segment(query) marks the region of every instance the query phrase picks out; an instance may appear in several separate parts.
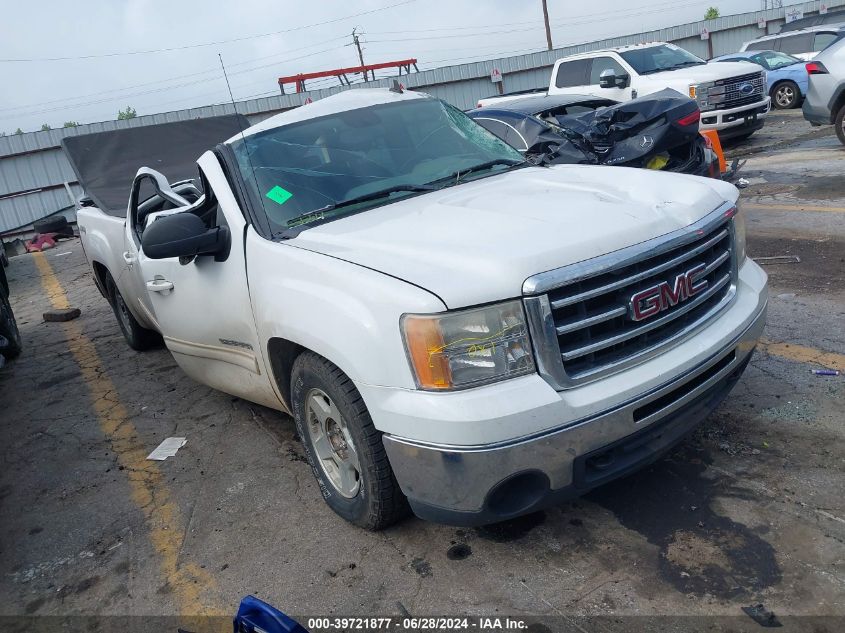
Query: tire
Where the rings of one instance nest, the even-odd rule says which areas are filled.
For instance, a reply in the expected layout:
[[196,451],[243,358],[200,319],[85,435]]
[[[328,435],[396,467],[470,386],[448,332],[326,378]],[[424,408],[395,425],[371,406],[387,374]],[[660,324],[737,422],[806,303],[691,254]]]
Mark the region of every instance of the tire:
[[42,234],[49,233],[72,234],[72,230],[69,225],[67,219],[63,216],[57,216],[59,217],[46,218],[33,223],[33,230],[37,233]]
[[0,290],[0,336],[3,336],[8,342],[8,346],[2,351],[2,355],[7,359],[12,359],[18,356],[22,349],[22,340],[20,334],[9,299],[5,291]]
[[138,322],[129,310],[124,301],[112,278],[109,276],[106,281],[108,297],[120,329],[130,348],[137,351],[142,351],[161,346],[162,342],[161,336],[156,332],[143,327]]
[[773,87],[770,94],[772,101],[772,106],[776,109],[785,110],[795,108],[800,103],[801,97],[800,89],[795,82],[788,80],[776,83]]
[[341,517],[360,527],[374,531],[386,528],[409,514],[409,507],[392,471],[382,440],[382,434],[376,430],[362,398],[352,382],[341,370],[325,359],[311,352],[304,352],[294,361],[291,378],[291,398],[295,423],[310,465],[327,505]]
[[835,127],[837,136],[842,144],[845,145],[845,103],[839,109],[835,117]]

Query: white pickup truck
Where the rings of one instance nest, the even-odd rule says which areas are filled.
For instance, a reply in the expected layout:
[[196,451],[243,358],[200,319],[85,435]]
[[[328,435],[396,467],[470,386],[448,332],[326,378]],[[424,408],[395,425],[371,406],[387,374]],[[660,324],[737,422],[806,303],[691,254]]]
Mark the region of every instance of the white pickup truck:
[[128,344],[140,350],[160,337],[184,371],[201,383],[292,415],[326,503],[347,520],[371,530],[386,527],[411,509],[424,519],[461,525],[497,522],[561,502],[651,462],[684,437],[725,397],[745,368],[765,322],[767,275],[746,256],[744,222],[734,186],[717,180],[616,167],[533,165],[452,106],[417,92],[355,89],[269,118],[203,153],[198,160],[198,180],[173,186],[152,169],[138,172],[125,218],[112,217],[93,205],[78,210],[81,238],[98,286],[112,304]]
[[[717,130],[721,139],[740,138],[749,136],[762,127],[770,108],[771,100],[767,93],[765,72],[761,69],[754,70],[743,62],[726,62],[710,64],[674,44],[657,42],[589,52],[558,59],[554,65],[547,94],[571,94],[596,96],[621,102],[655,93],[668,88],[675,90],[696,100],[702,113],[701,128]],[[520,98],[517,94],[499,97],[491,97],[480,100],[477,107],[486,107],[504,100]]]

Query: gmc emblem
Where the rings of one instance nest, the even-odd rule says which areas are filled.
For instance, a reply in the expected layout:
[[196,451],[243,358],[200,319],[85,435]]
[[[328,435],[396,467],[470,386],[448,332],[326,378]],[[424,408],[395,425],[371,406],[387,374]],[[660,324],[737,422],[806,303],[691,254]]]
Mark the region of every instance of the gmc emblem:
[[683,273],[676,276],[673,285],[665,281],[636,293],[629,299],[629,316],[634,321],[642,321],[685,301],[705,290],[708,286],[708,281],[704,279],[699,279],[706,269],[705,264],[701,263]]

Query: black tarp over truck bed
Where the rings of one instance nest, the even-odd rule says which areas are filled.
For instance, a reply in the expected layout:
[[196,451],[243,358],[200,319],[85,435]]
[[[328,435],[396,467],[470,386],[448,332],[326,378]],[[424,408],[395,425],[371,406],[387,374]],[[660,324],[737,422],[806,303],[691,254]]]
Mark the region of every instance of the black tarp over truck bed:
[[242,115],[219,116],[66,137],[62,141],[62,145],[80,184],[86,193],[104,213],[120,217],[125,217],[132,182],[138,169],[145,166],[160,172],[171,182],[198,177],[196,161],[205,152],[249,127],[248,119]]

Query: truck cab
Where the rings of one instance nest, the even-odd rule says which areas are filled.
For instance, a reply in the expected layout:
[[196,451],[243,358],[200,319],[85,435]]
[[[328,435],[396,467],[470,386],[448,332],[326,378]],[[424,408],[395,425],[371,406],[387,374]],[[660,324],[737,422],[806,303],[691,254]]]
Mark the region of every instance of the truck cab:
[[770,98],[767,93],[765,72],[761,69],[756,70],[741,62],[710,64],[671,43],[652,43],[590,52],[559,59],[553,67],[548,94],[586,94],[622,101],[651,94],[667,88],[673,89],[696,100],[702,113],[701,128],[717,130],[722,139],[746,137],[762,127],[770,108]]

